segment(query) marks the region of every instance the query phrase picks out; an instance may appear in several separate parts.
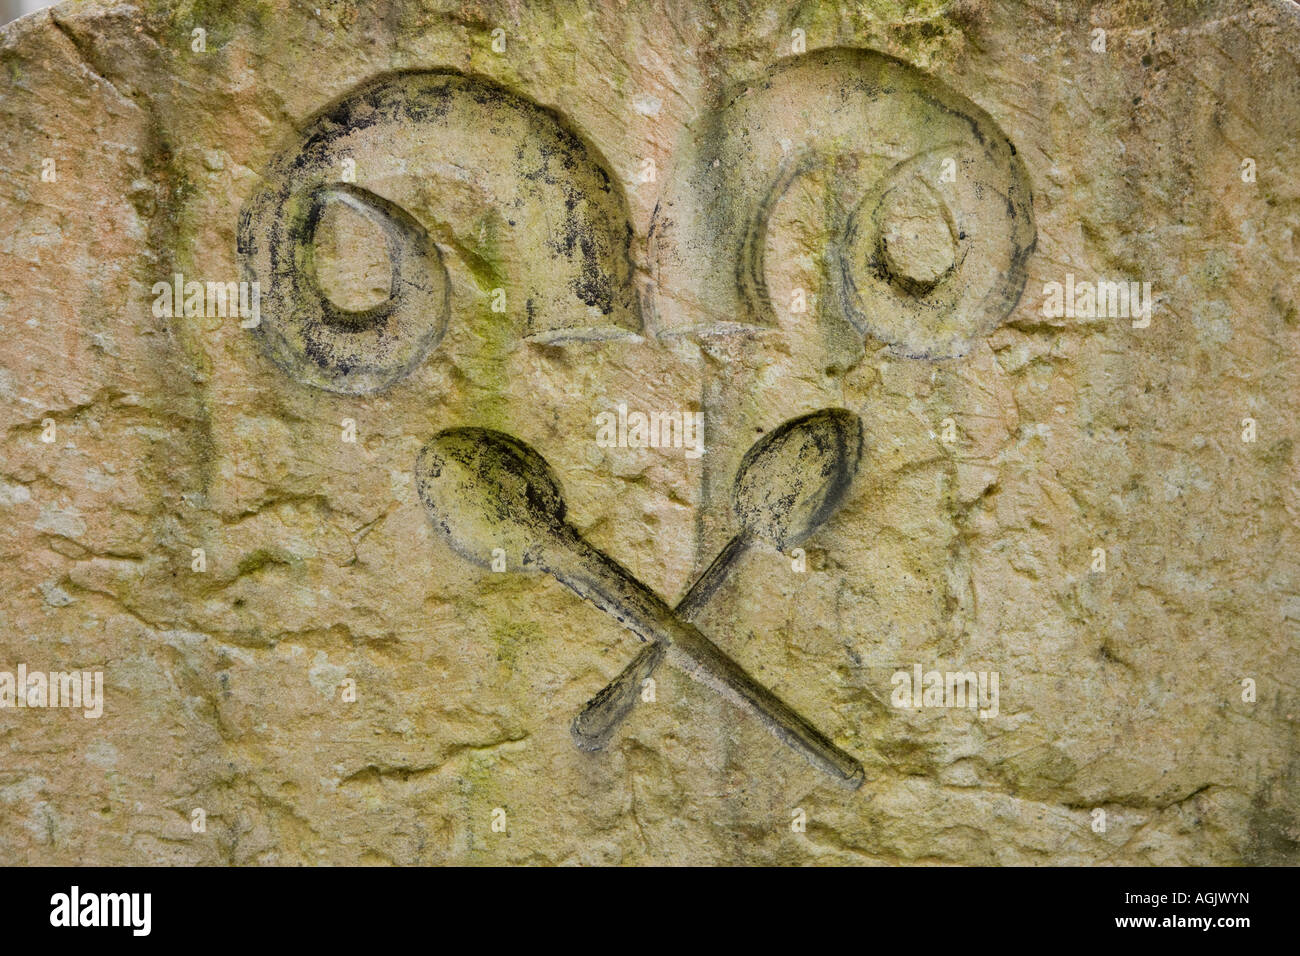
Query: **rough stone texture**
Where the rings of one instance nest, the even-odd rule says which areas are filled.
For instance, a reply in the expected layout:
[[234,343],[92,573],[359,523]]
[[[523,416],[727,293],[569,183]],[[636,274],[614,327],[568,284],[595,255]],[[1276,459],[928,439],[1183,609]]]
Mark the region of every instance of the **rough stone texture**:
[[[0,709],[0,861],[7,863],[1300,863],[1297,418],[1300,273],[1300,6],[1287,0],[1075,4],[1033,0],[813,3],[419,2],[200,3],[65,4],[0,31],[0,576],[0,670],[103,670],[105,713]],[[155,318],[153,283],[247,279],[239,219],[318,115],[377,78],[405,70],[455,71],[534,103],[572,133],[591,170],[556,167],[557,188],[611,189],[600,208],[628,217],[627,275],[618,276],[619,235],[592,256],[625,299],[614,313],[566,312],[550,193],[525,228],[496,203],[521,169],[515,147],[538,147],[485,105],[481,129],[457,129],[468,156],[428,155],[418,128],[357,147],[355,183],[408,212],[446,268],[446,334],[386,390],[354,395],[304,382],[234,318]],[[429,437],[450,426],[486,426],[521,438],[546,456],[582,534],[672,603],[737,529],[730,507],[732,473],[755,438],[789,418],[827,406],[846,406],[866,422],[866,454],[844,505],[806,544],[806,573],[770,547],[755,546],[698,618],[704,632],[866,766],[866,785],[843,790],[711,690],[661,666],[655,704],[639,704],[604,752],[579,751],[568,734],[573,715],[635,655],[636,637],[545,575],[491,572],[463,560],[433,531],[415,490],[414,459]],[[722,107],[790,56],[796,27],[808,48],[874,50],[919,70],[921,86],[968,104],[1011,144],[1029,187],[1034,240],[1011,312],[958,358],[916,356],[857,327],[835,294],[829,250],[877,172],[813,84],[794,84],[713,181],[694,164]],[[757,279],[708,243],[665,257],[661,201],[712,227],[775,161],[833,128],[835,144],[766,204],[745,248],[764,252]],[[933,194],[917,192],[883,220],[879,264],[910,295],[954,267]],[[1157,306],[1151,322],[1043,316],[1043,286],[1067,276],[1150,281]],[[998,672],[1001,713],[891,707],[891,675],[914,667]],[[599,447],[594,419],[622,402],[637,410],[702,410],[707,452]],[[321,284],[354,310],[391,291],[384,263],[356,234],[320,238]],[[907,108],[869,125],[896,152],[929,129]],[[767,317],[719,313],[718,301],[752,302],[758,288],[773,304]],[[529,317],[521,289],[537,287],[551,311]],[[793,288],[809,292],[807,313],[789,311]]]

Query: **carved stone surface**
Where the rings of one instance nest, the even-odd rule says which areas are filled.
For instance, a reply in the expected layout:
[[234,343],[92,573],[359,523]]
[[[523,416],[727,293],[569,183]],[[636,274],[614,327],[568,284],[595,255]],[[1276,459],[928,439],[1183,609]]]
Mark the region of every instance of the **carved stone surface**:
[[[0,30],[0,569],[0,861],[35,863],[1300,863],[1299,475],[1300,349],[1300,5],[1274,0],[1078,5],[1037,0],[817,3],[672,2],[65,4]],[[102,709],[5,705],[5,674],[102,672]],[[971,674],[971,702],[923,694],[930,674]]]

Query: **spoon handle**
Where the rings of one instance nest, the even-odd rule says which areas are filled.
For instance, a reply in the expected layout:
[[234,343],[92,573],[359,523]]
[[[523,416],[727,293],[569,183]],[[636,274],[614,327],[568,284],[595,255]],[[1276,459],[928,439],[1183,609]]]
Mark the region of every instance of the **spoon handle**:
[[747,532],[741,532],[732,538],[676,605],[675,613],[685,620],[691,620],[698,614],[725,581],[735,563],[741,559],[750,549],[756,540],[754,536]]
[[[572,722],[571,733],[577,746],[586,751],[600,751],[609,743],[618,727],[633,710],[644,681],[650,677],[664,657],[664,644],[655,642],[641,649],[623,671],[590,699]],[[737,561],[749,550],[755,540],[752,535],[743,532],[733,537],[673,609],[683,621],[692,621],[724,581]]]
[[664,644],[668,654],[690,677],[710,687],[761,719],[771,732],[803,753],[812,763],[853,788],[860,786],[865,776],[861,764],[836,746],[811,724],[753,678],[690,623],[683,620],[656,595],[619,564],[586,542],[573,528],[565,524],[538,556],[538,564],[571,590],[608,613],[647,642]]
[[579,748],[588,751],[600,751],[609,743],[618,727],[626,718],[634,707],[643,683],[651,676],[665,655],[665,644],[656,642],[643,646],[622,672],[593,696],[575,717],[571,725],[571,735]]

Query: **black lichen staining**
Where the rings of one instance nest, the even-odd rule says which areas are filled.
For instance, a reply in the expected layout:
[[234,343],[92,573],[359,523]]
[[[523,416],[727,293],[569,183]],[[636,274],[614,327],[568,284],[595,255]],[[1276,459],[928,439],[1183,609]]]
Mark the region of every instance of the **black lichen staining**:
[[444,431],[425,444],[416,462],[417,490],[434,525],[460,555],[483,567],[491,567],[496,549],[503,551],[508,568],[530,567],[536,563],[539,548],[552,540],[564,523],[566,507],[557,477],[545,460],[527,445],[512,436],[482,428],[465,427]]
[[[673,611],[684,620],[694,619],[718,592],[749,549],[761,540],[783,551],[802,542],[824,524],[844,501],[862,456],[864,440],[861,420],[849,410],[832,408],[791,420],[756,441],[743,458],[733,482],[732,502],[740,528],[690,588]],[[643,681],[652,675],[663,655],[659,644],[643,649],[616,678],[587,703],[571,724],[571,735],[579,748],[593,752],[604,748],[635,705]]]
[[788,421],[760,438],[741,460],[733,490],[733,507],[741,524],[749,533],[768,541],[782,551],[799,544],[830,517],[843,501],[860,462],[863,449],[862,423],[856,414],[844,409],[826,409]]
[[[723,92],[695,128],[681,166],[655,213],[649,241],[657,275],[701,290],[705,315],[686,316],[687,328],[774,327],[786,304],[774,302],[770,276],[785,265],[768,261],[768,246],[798,188],[825,193],[816,221],[801,220],[799,231],[822,235],[806,252],[821,257],[827,304],[865,336],[874,337],[904,356],[935,360],[961,356],[1008,315],[1019,300],[1036,238],[1028,176],[1013,146],[985,112],[937,79],[891,57],[869,50],[834,48],[788,58],[769,67],[761,78],[739,83]],[[927,259],[932,249],[887,242],[884,223],[917,221],[916,210],[894,208],[909,182],[924,183],[939,202],[955,245],[950,266]],[[704,210],[705,215],[675,216],[676,207]]]
[[[565,519],[565,505],[555,475],[541,455],[511,435],[482,428],[454,428],[436,434],[418,454],[415,472],[417,488],[433,526],[455,552],[484,567],[503,555],[508,570],[539,570],[550,575],[671,658],[694,679],[710,687],[759,718],[770,731],[845,786],[857,788],[864,778],[863,766],[741,668],[683,616],[671,608],[615,560],[588,544]],[[809,464],[805,450],[833,453],[841,442],[829,435],[843,429],[846,442],[859,425],[856,416],[842,410],[827,410],[773,433],[764,444],[782,446],[760,457],[774,478],[796,478],[781,469]],[[809,500],[813,515],[837,483],[817,483]],[[798,521],[797,513],[779,520]],[[826,437],[811,434],[828,429]],[[604,700],[618,702],[617,693]]]
[[[438,343],[446,327],[449,304],[449,288],[441,254],[422,227],[401,208],[356,185],[341,183],[319,187],[290,206],[277,243],[270,248],[272,276],[294,310],[291,317],[304,356],[342,392],[374,391],[374,383],[387,383],[406,374]],[[391,270],[390,296],[383,302],[365,311],[345,310],[331,301],[319,283],[316,266],[316,233],[327,207],[339,204],[379,225],[385,239],[385,254]]]
[[[437,345],[452,315],[450,268],[464,268],[485,297],[501,288],[510,301],[529,303],[518,321],[522,335],[597,337],[640,332],[640,304],[632,286],[631,229],[625,201],[600,155],[557,114],[491,81],[453,71],[407,71],[377,77],[321,110],[266,170],[265,185],[240,214],[238,247],[246,278],[262,283],[263,322],[257,332],[271,361],[301,381],[334,392],[364,394],[383,390],[408,375]],[[402,202],[407,198],[366,188],[366,158],[399,142],[415,155],[401,158],[439,170],[453,169],[481,193],[509,237],[516,257],[503,261],[494,237],[454,234],[440,219],[436,233]],[[392,275],[390,299],[372,309],[354,313],[332,304],[315,277],[315,231],[327,203],[340,202],[381,226]],[[345,159],[362,171],[356,183],[342,180]]]

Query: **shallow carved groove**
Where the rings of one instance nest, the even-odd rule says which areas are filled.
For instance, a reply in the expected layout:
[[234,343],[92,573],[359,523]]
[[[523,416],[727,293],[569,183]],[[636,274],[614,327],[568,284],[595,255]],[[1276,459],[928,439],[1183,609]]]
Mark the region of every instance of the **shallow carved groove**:
[[[436,347],[448,322],[499,300],[520,335],[543,341],[621,337],[640,332],[639,304],[632,285],[631,231],[624,197],[599,154],[554,113],[488,81],[453,72],[403,72],[371,81],[316,115],[267,169],[265,183],[241,213],[239,247],[245,273],[263,288],[263,320],[257,332],[270,359],[302,382],[331,391],[358,394],[380,391],[405,377]],[[328,204],[339,203],[381,227],[393,276],[388,301],[355,314],[334,305],[316,280],[316,227]]]
[[[1025,261],[1036,243],[1028,178],[1014,147],[983,111],[933,77],[871,50],[838,49],[788,59],[724,95],[685,146],[682,167],[657,212],[653,240],[659,315],[666,331],[710,331],[736,326],[774,326],[790,305],[790,264],[772,250],[792,233],[816,232],[822,257],[822,290],[832,308],[859,330],[910,357],[939,359],[961,355],[1009,314],[1025,286]],[[800,191],[811,192],[819,201],[800,200]]]
[[[433,526],[454,550],[480,566],[491,566],[494,551],[503,552],[509,569],[546,572],[652,645],[659,646],[687,674],[758,717],[768,729],[844,785],[857,788],[865,780],[862,765],[774,695],[620,564],[585,541],[565,519],[566,507],[553,470],[535,450],[512,436],[482,428],[452,428],[433,437],[420,452],[415,469],[418,491]],[[796,541],[840,502],[861,446],[860,422],[846,410],[828,410],[788,424],[759,445],[738,478],[737,501],[758,496],[747,476],[754,469],[778,486],[740,514],[756,533]],[[628,709],[625,688],[605,693],[597,707],[609,708],[609,715],[579,716],[575,729],[580,747],[596,750]],[[637,672],[656,663],[660,651],[653,650],[632,663]],[[706,571],[703,579],[718,584],[721,577]]]

